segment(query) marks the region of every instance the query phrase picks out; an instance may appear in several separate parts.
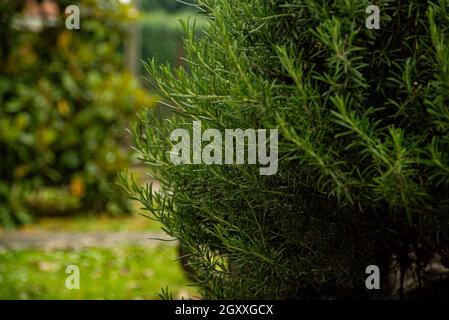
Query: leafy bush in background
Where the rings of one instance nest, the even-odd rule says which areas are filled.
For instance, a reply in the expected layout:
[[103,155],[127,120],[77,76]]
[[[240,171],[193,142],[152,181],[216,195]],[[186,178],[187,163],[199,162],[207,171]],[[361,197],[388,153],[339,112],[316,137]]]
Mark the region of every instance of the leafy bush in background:
[[[195,33],[197,37],[201,36],[202,32],[206,26],[206,21],[203,16],[198,14],[193,10],[195,8],[173,0],[176,6],[166,6],[172,2],[166,1],[160,2],[165,5],[157,5],[157,2],[151,1],[152,6],[145,5],[145,2],[141,5],[142,13],[139,19],[139,25],[141,37],[141,44],[140,53],[142,60],[146,61],[150,58],[154,58],[159,64],[169,64],[174,68],[181,65],[188,68],[183,59],[185,57],[182,28],[179,22],[180,20],[195,19],[196,23]],[[165,117],[170,111],[165,105],[159,104],[156,109],[160,117]],[[142,64],[140,71],[143,74],[145,70]],[[150,88],[152,87],[148,83],[144,83]],[[152,10],[148,11],[150,6]]]
[[[142,45],[141,50],[142,58],[151,57],[156,58],[158,62],[164,64],[168,63],[174,66],[179,65],[179,58],[182,54],[182,37],[178,26],[179,24],[175,15],[169,14],[162,12],[150,12],[141,22]],[[144,70],[142,67],[142,73]]]
[[[150,109],[134,127],[135,143],[141,157],[161,182],[163,193],[153,195],[150,188],[123,180],[124,187],[163,223],[166,230],[182,242],[205,298],[336,298],[376,297],[374,293],[365,289],[365,268],[373,263],[380,267],[383,281],[379,295],[390,297],[393,288],[388,285],[389,272],[398,268],[403,276],[408,269],[414,271],[417,286],[426,288],[432,284],[424,269],[437,253],[448,267],[449,218],[449,6],[447,1],[376,1],[381,7],[381,30],[365,29],[366,9],[373,1],[325,1],[199,0],[211,20],[206,36],[199,40],[194,39],[192,30],[188,30],[189,38],[185,43],[191,74],[181,68],[174,73],[153,63],[149,68],[161,93],[170,100],[178,115],[163,121],[156,120]],[[177,127],[191,130],[192,120],[201,120],[203,129],[250,128],[280,128],[279,155],[279,172],[273,176],[259,176],[258,166],[172,165],[168,154],[174,143],[170,141],[170,132]],[[431,294],[447,293],[447,288]]]
[[140,106],[153,103],[148,95],[142,91],[132,76],[123,70],[121,57],[119,53],[124,30],[124,23],[129,20],[129,8],[113,1],[78,1],[82,13],[80,30],[65,29],[63,12],[71,1],[59,1],[61,9],[60,24],[37,33],[13,27],[14,19],[23,11],[24,1],[1,2],[0,15],[0,40],[2,44],[0,58],[0,150],[2,157],[0,164],[0,223],[6,225],[27,222],[30,218],[27,197],[30,191],[45,186],[68,186],[71,195],[78,199],[85,208],[117,212],[127,210],[127,203],[121,195],[115,191],[113,184],[116,172],[127,166],[129,154],[120,147],[126,124]]

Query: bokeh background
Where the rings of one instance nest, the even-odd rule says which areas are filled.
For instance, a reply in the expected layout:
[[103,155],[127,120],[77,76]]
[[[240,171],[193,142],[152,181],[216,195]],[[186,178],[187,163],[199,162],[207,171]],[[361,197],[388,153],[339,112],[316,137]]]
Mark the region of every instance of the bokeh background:
[[[157,193],[157,182],[141,167],[132,151],[132,142],[126,130],[143,108],[156,108],[162,118],[166,111],[146,79],[142,61],[154,58],[159,63],[183,67],[182,29],[178,19],[196,19],[198,35],[206,23],[190,5],[172,0],[40,0],[0,0],[0,284],[0,299],[155,299],[172,294],[174,298],[193,298],[197,296],[179,260],[177,243],[166,237],[159,224],[146,217],[137,204],[127,198],[115,183],[118,172],[129,168],[142,183],[153,182]],[[81,14],[81,29],[67,30],[65,8],[73,4],[79,6]],[[66,289],[67,265],[77,265],[80,270],[80,290]]]

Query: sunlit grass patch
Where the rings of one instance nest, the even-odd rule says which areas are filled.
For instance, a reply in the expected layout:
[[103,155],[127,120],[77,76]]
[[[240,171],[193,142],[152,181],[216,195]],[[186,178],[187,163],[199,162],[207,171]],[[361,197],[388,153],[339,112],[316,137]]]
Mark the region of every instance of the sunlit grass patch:
[[85,214],[65,217],[51,218],[46,217],[46,218],[37,219],[34,224],[28,225],[21,229],[24,231],[37,231],[82,232],[102,232],[125,231],[129,232],[136,231],[160,231],[160,224],[146,217],[136,213],[126,216],[112,217],[108,215],[103,215]]
[[[176,258],[176,247],[160,245],[152,248],[135,246],[117,247],[112,249],[100,248],[90,248],[81,250],[57,251],[34,250],[14,251],[0,251],[0,299],[157,299],[162,288],[169,287],[175,298],[192,298],[195,294],[194,288],[189,286],[187,281]],[[80,272],[80,289],[68,290],[65,285],[66,280],[69,275],[65,273],[67,265],[78,265]]]

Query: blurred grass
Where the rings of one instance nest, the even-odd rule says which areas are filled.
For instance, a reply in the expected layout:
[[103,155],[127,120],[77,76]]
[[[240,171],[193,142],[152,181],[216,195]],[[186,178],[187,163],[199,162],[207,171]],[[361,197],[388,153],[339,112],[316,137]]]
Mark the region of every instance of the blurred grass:
[[[33,223],[24,225],[19,228],[19,231],[28,232],[44,231],[53,232],[115,232],[152,231],[161,231],[161,224],[141,214],[147,214],[139,209],[139,205],[134,203],[135,211],[128,215],[112,216],[109,214],[88,213],[80,212],[72,215],[52,217],[50,216],[40,217],[36,217]],[[0,226],[0,233],[7,230]]]
[[[109,248],[87,248],[76,250],[59,250],[31,249],[16,251],[0,251],[0,299],[158,299],[162,288],[168,288],[175,298],[191,298],[197,295],[194,287],[190,287],[177,258],[176,246],[162,244],[155,247],[147,247],[132,245]],[[74,215],[37,217],[32,223],[21,227],[18,233],[49,232],[162,232],[160,224],[140,214],[145,212],[140,209],[141,205],[134,201],[134,212],[128,215],[113,216],[106,214],[80,212]],[[73,264],[80,268],[80,290],[70,290],[65,287],[65,281],[68,276],[65,272],[66,267]],[[143,170],[134,170],[138,180],[147,181]],[[44,190],[44,202],[49,202],[51,192]],[[0,228],[0,234],[7,230]],[[45,208],[52,207],[45,203]]]
[[[161,289],[168,286],[175,298],[192,298],[195,294],[194,288],[189,286],[181,270],[179,262],[175,261],[176,253],[175,247],[161,245],[150,248],[135,246],[118,247],[113,249],[97,248],[91,248],[75,251],[53,251],[35,250],[13,251],[0,251],[0,299],[157,299]],[[66,276],[65,269],[70,264],[78,265],[80,272],[80,290],[70,290],[65,287]]]
[[64,217],[58,217],[52,218],[46,217],[38,219],[32,224],[27,225],[19,229],[24,232],[45,231],[72,232],[113,232],[154,231],[161,231],[161,227],[159,223],[137,213],[133,213],[127,216],[112,217],[109,215],[87,214]]

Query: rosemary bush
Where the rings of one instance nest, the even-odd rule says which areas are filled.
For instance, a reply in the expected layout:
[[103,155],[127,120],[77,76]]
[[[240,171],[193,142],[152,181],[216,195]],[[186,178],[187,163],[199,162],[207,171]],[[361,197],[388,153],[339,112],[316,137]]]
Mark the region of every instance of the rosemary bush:
[[[397,264],[403,275],[407,269],[415,271],[420,287],[431,284],[423,269],[438,253],[446,267],[448,259],[449,177],[449,2],[444,0],[412,1],[200,0],[197,7],[209,17],[210,24],[203,38],[196,40],[192,26],[184,24],[186,35],[185,45],[190,73],[181,68],[172,73],[169,67],[147,64],[155,85],[173,108],[174,116],[163,120],[156,119],[153,110],[147,110],[133,129],[136,149],[163,187],[160,193],[151,193],[151,186],[141,186],[124,178],[122,184],[183,245],[194,275],[206,298],[356,298],[391,297],[393,288],[387,279]],[[279,170],[275,176],[260,176],[256,165],[172,165],[168,153],[171,149],[170,132],[176,128],[190,128],[193,120],[200,120],[204,129],[248,128],[261,129],[279,128]],[[382,287],[375,294],[365,288],[365,268],[372,264],[378,265],[382,273]],[[366,7],[375,3],[381,8],[381,29],[372,31],[365,27]]]

